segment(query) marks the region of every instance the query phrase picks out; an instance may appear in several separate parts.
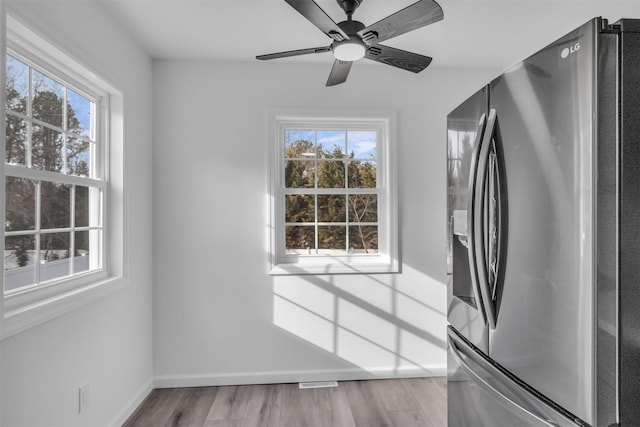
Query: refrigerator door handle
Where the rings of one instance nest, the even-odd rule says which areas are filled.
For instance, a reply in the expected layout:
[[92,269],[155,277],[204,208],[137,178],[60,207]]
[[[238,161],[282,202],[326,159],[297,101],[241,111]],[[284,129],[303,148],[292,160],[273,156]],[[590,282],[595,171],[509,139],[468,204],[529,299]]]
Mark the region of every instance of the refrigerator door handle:
[[464,343],[460,343],[454,332],[449,329],[448,334],[448,344],[451,354],[457,363],[461,366],[477,385],[496,399],[504,406],[512,410],[520,416],[523,420],[527,420],[527,425],[531,425],[549,427],[560,427],[559,425],[540,414],[537,414],[530,410],[520,405],[511,398],[494,386],[480,374],[484,372],[488,373],[484,376],[491,376],[494,372],[495,368],[488,366],[488,362],[473,357],[460,350],[460,347],[464,348]]
[[[484,308],[489,326],[492,330],[496,328],[497,315],[493,297],[495,293],[490,288],[497,283],[497,277],[490,272],[493,264],[496,268],[493,272],[497,272],[498,261],[497,256],[498,228],[494,229],[496,234],[492,236],[490,215],[491,210],[497,215],[497,210],[487,209],[490,204],[489,197],[492,187],[494,191],[499,192],[499,188],[495,188],[495,183],[490,183],[490,164],[492,152],[495,153],[495,147],[493,139],[496,128],[496,110],[491,108],[479,152],[475,186],[472,198],[474,205],[473,209],[474,213],[472,226],[475,256],[478,282]],[[493,173],[497,172],[494,168]]]
[[506,179],[505,179],[501,148],[498,141],[499,137],[498,125],[494,123],[491,150],[489,156],[489,173],[488,177],[489,183],[488,198],[489,206],[488,211],[489,215],[488,226],[489,239],[488,248],[489,258],[488,263],[489,281],[492,300],[496,306],[496,322],[497,320],[497,312],[498,284],[500,278],[503,258],[506,248],[507,226],[507,193],[505,190]]
[[487,318],[484,307],[478,274],[479,270],[476,258],[476,234],[474,226],[474,219],[477,215],[474,210],[476,205],[475,199],[477,198],[476,189],[478,176],[477,172],[478,168],[481,149],[481,144],[483,140],[486,129],[486,114],[482,114],[479,121],[476,136],[474,143],[474,150],[471,161],[469,179],[469,194],[467,214],[467,244],[469,267],[473,292],[476,302],[476,306],[483,323],[487,324]]

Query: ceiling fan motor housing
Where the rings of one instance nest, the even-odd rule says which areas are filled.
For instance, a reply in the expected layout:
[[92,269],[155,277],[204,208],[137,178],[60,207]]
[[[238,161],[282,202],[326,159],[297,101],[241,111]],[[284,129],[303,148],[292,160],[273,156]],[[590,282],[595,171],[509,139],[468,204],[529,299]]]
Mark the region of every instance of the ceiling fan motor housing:
[[362,0],[337,0],[337,2],[344,11],[350,17],[362,2]]
[[347,20],[349,21],[344,21],[337,24],[340,29],[347,35],[350,37],[360,38],[357,33],[367,27],[361,22],[353,20]]

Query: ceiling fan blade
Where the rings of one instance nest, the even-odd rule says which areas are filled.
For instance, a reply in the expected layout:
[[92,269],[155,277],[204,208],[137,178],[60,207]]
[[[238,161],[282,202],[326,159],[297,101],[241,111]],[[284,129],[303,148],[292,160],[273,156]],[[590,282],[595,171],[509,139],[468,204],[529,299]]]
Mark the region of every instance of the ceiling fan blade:
[[374,45],[368,49],[365,55],[365,58],[416,73],[420,72],[428,66],[432,60],[432,57],[425,56],[410,52],[382,45]]
[[419,0],[419,1],[377,22],[358,32],[358,35],[371,44],[381,42],[438,21],[443,19],[443,12],[440,6],[433,0]]
[[312,48],[281,52],[256,56],[256,59],[263,60],[267,60],[281,58],[310,54],[330,52],[332,47],[319,47],[317,48]]
[[327,86],[332,86],[343,83],[347,80],[353,62],[349,61],[345,61],[335,60],[328,79],[326,85]]
[[337,41],[345,40],[349,38],[335,22],[312,0],[284,0],[328,36]]

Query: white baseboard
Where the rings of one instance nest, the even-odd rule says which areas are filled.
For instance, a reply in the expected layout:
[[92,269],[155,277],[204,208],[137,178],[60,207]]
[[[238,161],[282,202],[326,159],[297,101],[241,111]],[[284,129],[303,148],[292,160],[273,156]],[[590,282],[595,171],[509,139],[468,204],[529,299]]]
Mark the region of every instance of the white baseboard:
[[155,388],[189,387],[236,385],[308,382],[333,380],[338,381],[397,378],[446,376],[446,365],[434,365],[418,367],[412,366],[392,368],[379,368],[365,369],[361,368],[330,370],[311,370],[268,372],[232,373],[222,374],[172,375],[156,376],[155,381]]
[[152,378],[136,395],[134,399],[131,402],[109,426],[112,427],[121,427],[127,420],[135,411],[146,398],[155,387],[156,389],[155,380]]

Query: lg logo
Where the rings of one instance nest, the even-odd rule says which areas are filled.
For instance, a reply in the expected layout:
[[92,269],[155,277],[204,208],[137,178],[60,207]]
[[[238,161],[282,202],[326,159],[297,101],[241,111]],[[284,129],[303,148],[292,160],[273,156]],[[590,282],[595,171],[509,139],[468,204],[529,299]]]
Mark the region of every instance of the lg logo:
[[566,48],[561,51],[561,57],[562,59],[566,59],[569,55],[574,53],[578,51],[580,48],[580,44],[579,42],[574,45],[570,47]]

